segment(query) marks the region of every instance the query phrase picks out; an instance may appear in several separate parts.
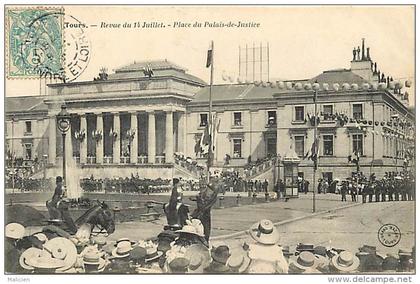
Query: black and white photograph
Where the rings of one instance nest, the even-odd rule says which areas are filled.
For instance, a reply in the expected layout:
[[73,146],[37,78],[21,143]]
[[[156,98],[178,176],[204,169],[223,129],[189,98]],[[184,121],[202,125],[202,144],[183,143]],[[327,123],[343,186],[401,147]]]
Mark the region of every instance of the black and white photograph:
[[260,274],[290,275],[309,281],[315,276],[325,276],[325,282],[413,282],[416,272],[416,212],[415,5],[168,5],[6,4],[4,8],[4,277],[9,282],[26,282],[36,275],[61,275],[78,282],[77,274],[95,274],[98,280],[115,273],[122,276],[143,274]]

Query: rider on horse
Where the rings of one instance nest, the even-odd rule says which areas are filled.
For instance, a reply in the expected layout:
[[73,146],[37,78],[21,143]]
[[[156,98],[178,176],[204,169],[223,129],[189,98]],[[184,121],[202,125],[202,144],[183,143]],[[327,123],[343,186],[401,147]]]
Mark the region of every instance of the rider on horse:
[[182,197],[180,192],[180,187],[179,182],[181,181],[177,178],[173,178],[173,186],[170,199],[168,203],[164,204],[164,210],[167,220],[167,224],[166,229],[173,231],[180,230],[186,223],[189,218],[189,207],[182,202]]

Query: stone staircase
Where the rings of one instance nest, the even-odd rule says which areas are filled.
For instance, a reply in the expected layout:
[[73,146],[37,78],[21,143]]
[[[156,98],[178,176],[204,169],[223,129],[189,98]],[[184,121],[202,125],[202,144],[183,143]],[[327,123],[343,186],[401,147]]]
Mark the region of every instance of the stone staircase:
[[274,158],[269,160],[268,160],[261,163],[252,167],[251,169],[245,171],[245,177],[247,180],[258,179],[270,179],[270,176],[274,174],[273,173],[275,166],[276,159]]

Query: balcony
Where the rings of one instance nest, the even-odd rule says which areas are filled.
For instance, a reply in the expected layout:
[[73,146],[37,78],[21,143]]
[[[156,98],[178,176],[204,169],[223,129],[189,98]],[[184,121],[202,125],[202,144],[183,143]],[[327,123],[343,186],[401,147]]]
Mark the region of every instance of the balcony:
[[123,164],[129,164],[130,162],[130,157],[120,157],[120,163]]
[[104,164],[112,164],[113,162],[113,157],[111,156],[104,156],[103,161]]
[[138,156],[137,162],[140,164],[147,164],[148,162],[148,156],[146,155],[142,155]]
[[94,156],[88,156],[86,160],[86,163],[89,164],[96,164],[96,157]]
[[158,155],[160,156],[156,156],[155,159],[155,163],[158,164],[165,164],[165,156],[163,155]]

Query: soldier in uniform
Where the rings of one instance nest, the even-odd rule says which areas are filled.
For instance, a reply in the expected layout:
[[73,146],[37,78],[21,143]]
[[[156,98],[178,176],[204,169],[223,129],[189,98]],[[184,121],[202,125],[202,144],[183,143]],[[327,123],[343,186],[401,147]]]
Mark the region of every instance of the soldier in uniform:
[[57,176],[56,179],[56,186],[52,199],[47,201],[46,204],[50,217],[53,220],[61,220],[62,217],[59,209],[58,208],[59,201],[61,201],[64,195],[65,189],[64,191],[63,183],[63,179],[61,176]]
[[179,184],[180,180],[177,178],[173,178],[173,186],[169,202],[164,205],[164,210],[167,220],[167,225],[165,229],[168,229],[174,231],[181,229],[186,223],[189,218],[189,207],[182,202],[182,197],[179,191]]
[[375,202],[379,202],[380,200],[381,189],[380,186],[380,182],[376,181],[374,185],[374,186]]
[[366,186],[365,184],[365,188],[367,188],[367,192],[369,197],[369,202],[370,204],[373,200],[374,188],[373,181],[369,181],[369,182]]
[[189,198],[193,201],[196,201],[197,207],[192,214],[192,219],[199,219],[203,225],[204,231],[204,237],[208,243],[211,231],[211,210],[212,206],[216,203],[218,193],[220,192],[223,185],[219,183],[218,185],[214,182],[207,185],[205,189],[201,191],[195,198]]

